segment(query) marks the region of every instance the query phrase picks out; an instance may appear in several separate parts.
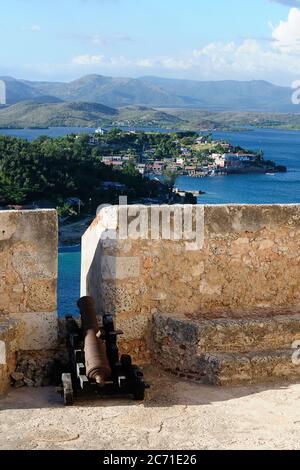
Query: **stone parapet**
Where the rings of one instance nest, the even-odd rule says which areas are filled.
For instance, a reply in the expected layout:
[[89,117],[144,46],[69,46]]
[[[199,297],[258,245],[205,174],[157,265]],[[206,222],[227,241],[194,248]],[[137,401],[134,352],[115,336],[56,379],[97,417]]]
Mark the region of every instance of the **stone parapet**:
[[[116,313],[118,324],[125,332],[126,341],[130,344],[147,343],[153,314],[169,312],[176,315],[183,315],[188,319],[212,320],[222,318],[255,318],[297,314],[300,310],[300,205],[233,205],[199,206],[115,206],[102,209],[82,238],[81,295],[90,295],[96,299],[99,312]],[[185,228],[188,212],[191,216],[191,237],[186,237]],[[158,210],[163,214],[154,228],[152,223]],[[171,230],[165,228],[169,218]]]
[[0,318],[0,395],[6,392],[10,384],[10,374],[13,373],[16,367],[17,356],[17,352],[19,347],[19,333],[18,322],[5,316],[1,315]]
[[[18,341],[16,351],[20,353],[28,351],[45,351],[57,348],[57,257],[58,237],[57,214],[55,210],[31,210],[29,211],[0,211],[0,330],[7,331],[7,321],[14,325],[18,325],[17,329],[9,329]],[[9,359],[9,366],[2,367],[0,387],[6,388],[14,362],[12,355],[8,355]],[[14,340],[10,339],[5,341],[9,345]],[[10,351],[9,347],[5,350]]]

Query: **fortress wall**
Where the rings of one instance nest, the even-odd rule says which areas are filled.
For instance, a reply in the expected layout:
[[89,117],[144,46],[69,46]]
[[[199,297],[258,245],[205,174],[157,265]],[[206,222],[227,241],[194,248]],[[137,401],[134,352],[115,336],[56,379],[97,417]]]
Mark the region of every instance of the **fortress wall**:
[[58,242],[57,219],[56,210],[38,210],[36,211],[0,211],[0,317],[17,320],[19,324],[19,349],[25,351],[54,349],[57,344],[57,301],[56,297],[57,275],[57,248]]
[[[296,313],[300,311],[300,205],[217,205],[213,206],[161,206],[170,212],[171,237],[174,224],[177,228],[174,236],[178,238],[178,225],[185,226],[171,211],[190,211],[196,240],[167,239],[162,225],[155,239],[151,238],[152,207],[138,206],[115,206],[102,209],[82,238],[81,294],[95,296],[99,312],[109,312],[117,314],[118,326],[122,328],[131,350],[143,348],[148,335],[153,315],[157,313],[177,315],[197,319],[263,317]],[[130,228],[128,237],[124,236],[124,220]]]

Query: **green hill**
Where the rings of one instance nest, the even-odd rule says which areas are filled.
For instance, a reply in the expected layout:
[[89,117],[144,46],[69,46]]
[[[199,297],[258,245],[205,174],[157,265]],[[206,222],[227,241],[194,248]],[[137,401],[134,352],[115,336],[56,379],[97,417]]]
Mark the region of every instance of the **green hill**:
[[143,107],[137,107],[123,108],[119,110],[96,103],[78,102],[52,102],[40,103],[38,99],[35,99],[0,108],[0,128],[23,128],[72,127],[90,127],[107,126],[112,125],[116,127],[121,126],[144,126],[148,125],[157,126],[175,126],[185,122],[179,117],[170,115],[165,112]]

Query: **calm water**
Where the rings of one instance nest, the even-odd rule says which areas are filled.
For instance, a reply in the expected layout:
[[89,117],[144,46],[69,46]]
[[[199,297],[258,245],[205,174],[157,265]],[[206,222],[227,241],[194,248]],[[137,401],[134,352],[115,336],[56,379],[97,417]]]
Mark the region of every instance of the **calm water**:
[[176,184],[181,190],[201,190],[207,192],[197,200],[201,203],[215,204],[228,203],[300,203],[300,132],[296,131],[255,130],[235,133],[231,132],[222,132],[214,133],[214,138],[226,139],[235,145],[239,145],[247,149],[253,150],[263,150],[266,158],[288,167],[288,172],[276,174],[273,176],[264,174],[260,175],[251,174],[245,175],[232,175],[201,178],[179,177]]
[[[182,190],[201,190],[207,193],[199,198],[200,203],[216,204],[221,203],[300,203],[300,132],[293,131],[262,130],[258,129],[253,131],[233,132],[214,132],[214,138],[225,139],[235,145],[239,145],[245,148],[263,150],[266,158],[288,167],[288,172],[274,175],[237,175],[202,178],[179,177],[176,184]],[[80,294],[80,246],[70,248],[61,248],[59,255],[59,280],[58,285],[59,315],[76,312],[76,302]],[[60,136],[70,133],[90,132],[94,129],[72,128],[55,128],[44,130],[0,130],[0,134],[13,135],[29,139],[37,138],[39,135]]]
[[91,129],[92,128],[87,128],[73,127],[69,128],[63,127],[56,127],[58,128],[40,129],[0,129],[0,135],[7,135],[21,138],[29,140],[33,140],[40,136],[46,136],[54,138],[56,137],[60,137],[64,136],[68,134],[90,133],[95,131],[95,128]]
[[[72,134],[93,133],[95,130],[95,128],[69,127],[70,128],[62,127],[53,127],[55,128],[41,129],[0,129],[0,135],[7,135],[21,138],[29,140],[33,140],[40,136],[47,136],[52,138],[65,136],[67,134]],[[153,127],[152,128],[142,127],[120,127],[125,131],[135,130],[136,131],[145,131],[150,130],[153,132],[174,132],[174,129],[165,129]],[[110,129],[109,125],[106,129]]]
[[75,247],[63,247],[59,249],[59,261],[58,284],[58,307],[60,316],[64,316],[67,314],[77,314],[76,302],[80,296],[80,266],[81,260],[80,245]]

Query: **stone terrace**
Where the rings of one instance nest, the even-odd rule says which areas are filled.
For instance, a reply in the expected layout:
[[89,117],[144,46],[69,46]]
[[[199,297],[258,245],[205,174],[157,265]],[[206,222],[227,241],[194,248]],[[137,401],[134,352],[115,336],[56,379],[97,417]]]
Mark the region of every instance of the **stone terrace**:
[[285,385],[222,387],[205,386],[166,375],[159,370],[147,367],[144,372],[151,386],[143,403],[138,403],[125,399],[107,399],[99,401],[80,402],[72,407],[64,407],[54,388],[23,388],[11,391],[4,399],[0,400],[0,449],[68,450],[73,449],[103,449],[107,450],[120,449],[163,449],[300,449],[300,408],[298,404],[300,392],[300,385]]

